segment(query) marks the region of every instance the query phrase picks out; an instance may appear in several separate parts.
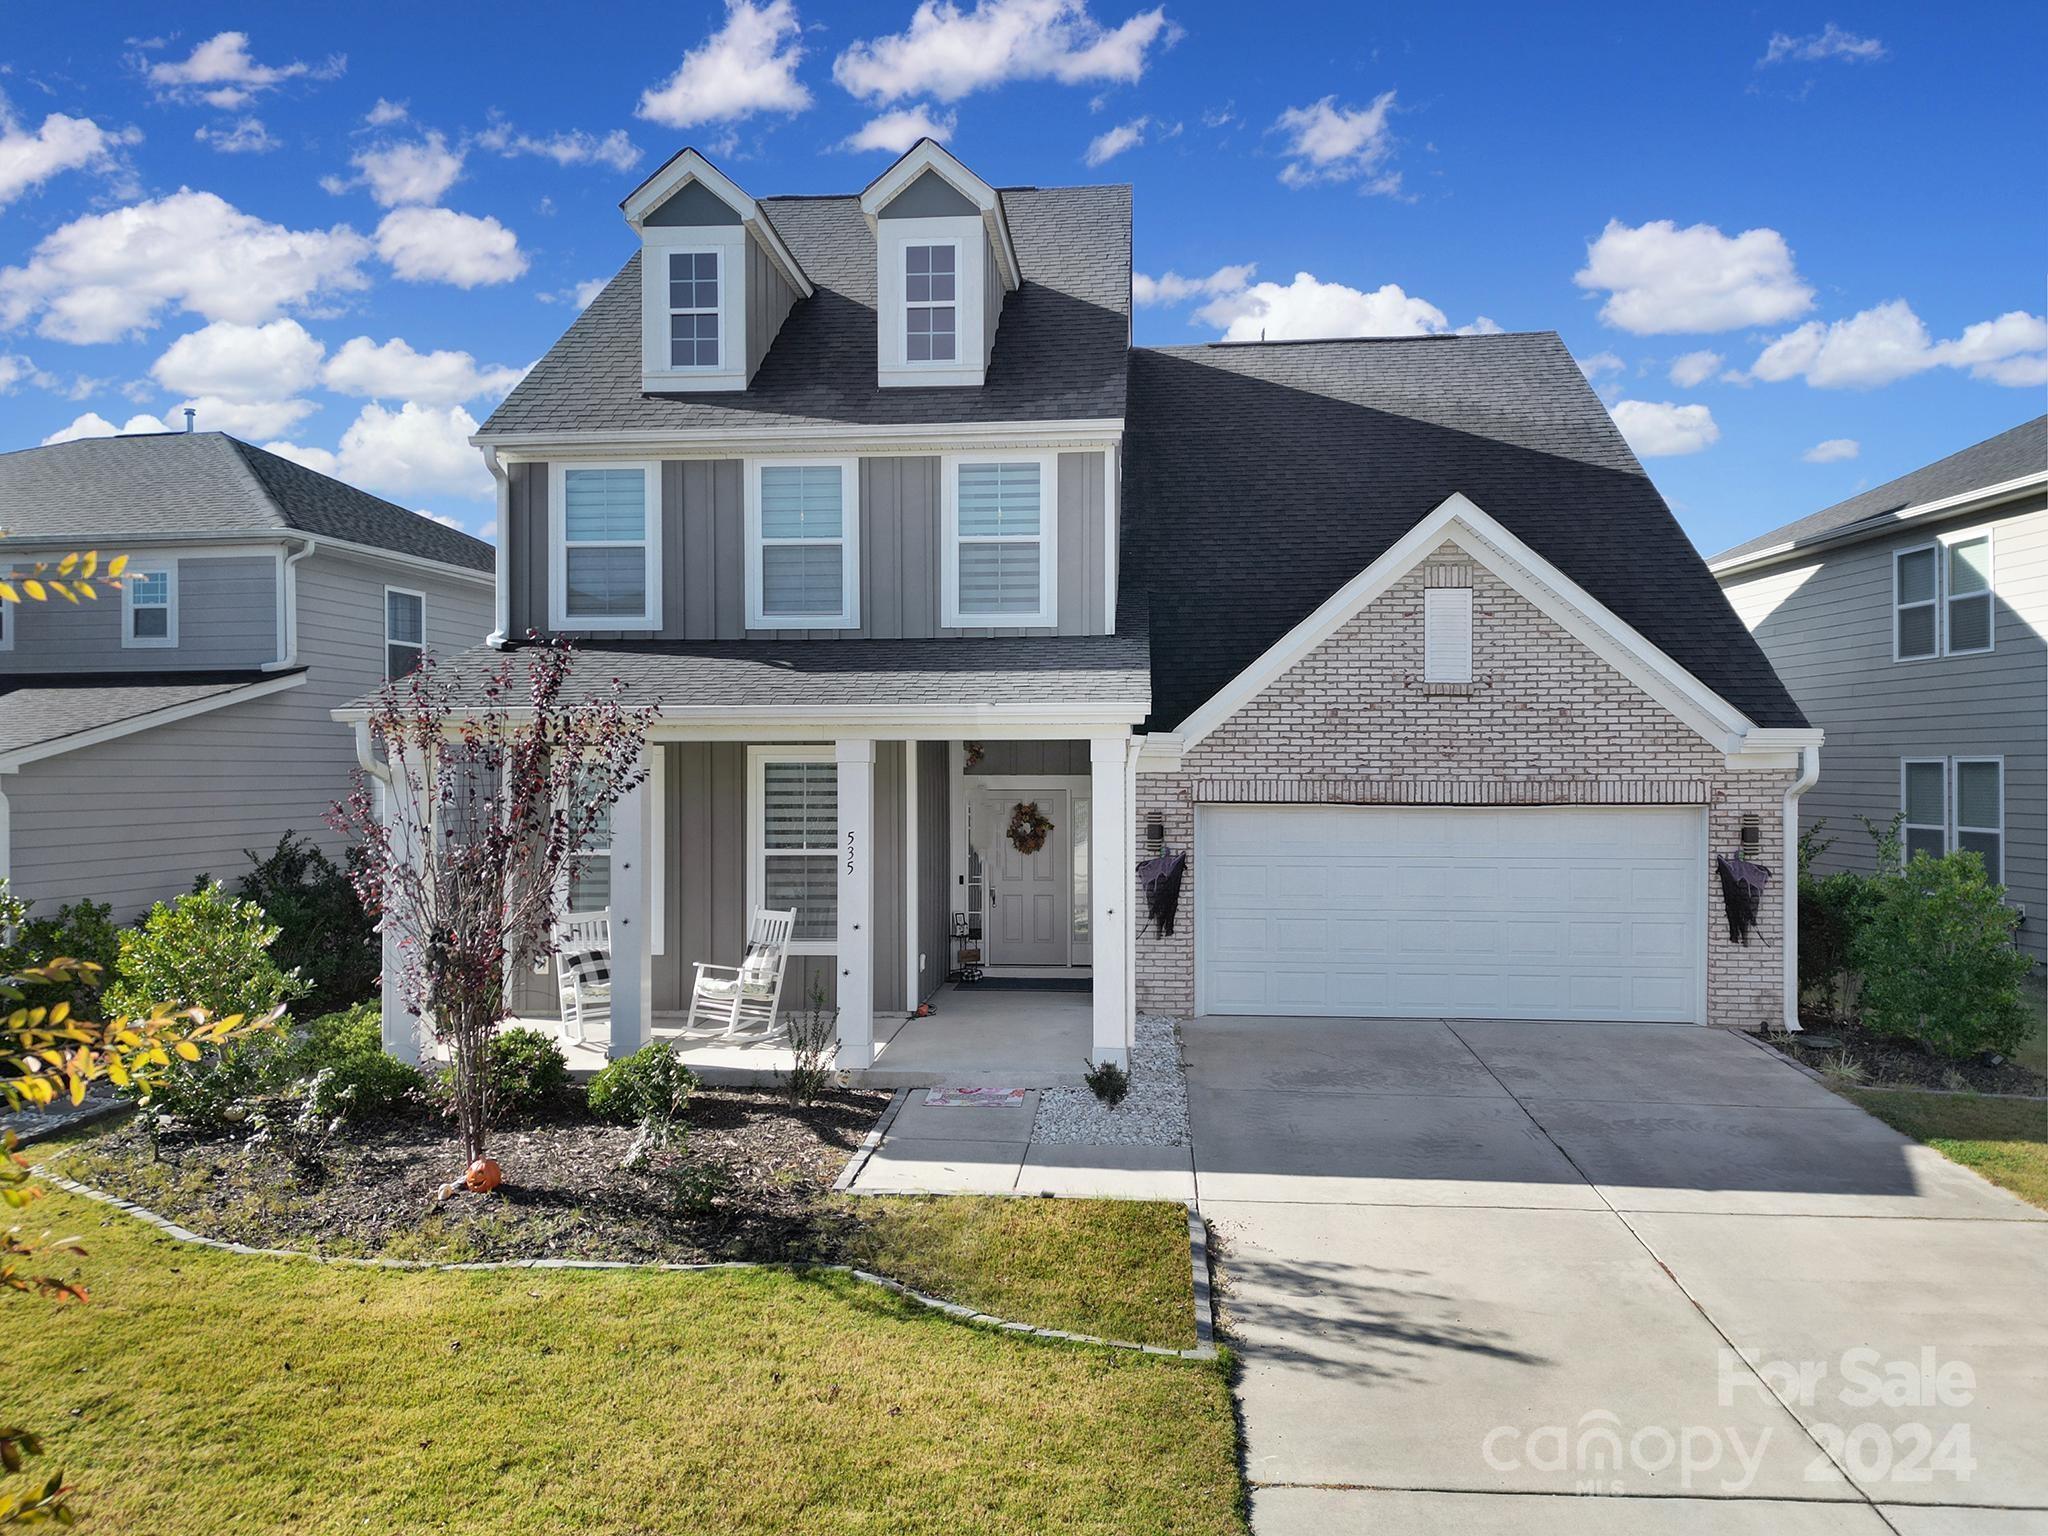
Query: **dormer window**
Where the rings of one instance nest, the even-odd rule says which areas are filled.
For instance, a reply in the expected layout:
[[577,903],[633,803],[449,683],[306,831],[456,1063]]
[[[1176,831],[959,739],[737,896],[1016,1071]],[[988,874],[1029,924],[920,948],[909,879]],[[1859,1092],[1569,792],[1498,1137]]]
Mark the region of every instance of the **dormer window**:
[[679,369],[718,369],[721,361],[720,299],[720,254],[717,250],[668,251],[670,366]]
[[958,244],[952,241],[907,244],[903,247],[905,268],[904,283],[905,306],[904,353],[906,363],[952,363],[958,360]]

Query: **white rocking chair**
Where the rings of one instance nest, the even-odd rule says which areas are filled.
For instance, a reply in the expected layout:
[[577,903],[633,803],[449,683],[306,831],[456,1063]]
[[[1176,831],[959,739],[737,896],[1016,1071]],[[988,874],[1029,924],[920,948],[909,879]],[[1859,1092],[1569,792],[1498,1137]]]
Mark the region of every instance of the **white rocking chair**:
[[696,1030],[701,1019],[708,1028],[722,1025],[722,1038],[757,1026],[765,1038],[774,1032],[796,911],[758,910],[753,912],[742,962],[738,967],[698,963],[685,1030]]
[[557,951],[555,959],[562,1026],[566,1038],[579,1045],[608,1044],[610,1033],[611,1005],[610,965],[612,950],[608,909],[565,916],[557,925]]

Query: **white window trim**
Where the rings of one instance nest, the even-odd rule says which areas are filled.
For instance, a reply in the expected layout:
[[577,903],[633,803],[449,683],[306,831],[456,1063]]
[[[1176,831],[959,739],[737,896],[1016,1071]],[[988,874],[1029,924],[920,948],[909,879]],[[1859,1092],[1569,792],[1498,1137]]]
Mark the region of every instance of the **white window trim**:
[[0,603],[0,652],[8,652],[14,649],[19,617],[23,605],[16,603]]
[[[819,762],[836,764],[836,746],[831,743],[778,746],[749,745],[747,760],[747,915],[764,906],[766,851],[765,846],[765,769],[769,763]],[[837,942],[792,939],[788,952],[792,955],[830,956],[837,955]],[[803,850],[804,854],[837,857],[839,851],[836,834],[831,847]]]
[[[746,271],[747,237],[744,225],[649,226],[642,229],[642,388],[649,393],[742,390],[746,383]],[[720,365],[716,367],[673,365],[669,331],[668,255],[709,252],[719,256]]]
[[[1945,656],[1971,656],[1988,654],[1995,650],[1996,628],[1996,554],[1993,530],[1989,527],[1979,527],[1940,535],[1937,563],[1937,589],[1940,601],[1940,653]],[[1952,645],[1952,627],[1949,622],[1950,604],[1958,598],[1950,589],[1949,572],[1954,546],[1980,540],[1986,544],[1986,589],[1981,593],[1963,594],[1962,600],[1974,600],[1981,597],[1987,604],[1986,645],[1959,650]]]
[[[1961,848],[1960,837],[1965,831],[1982,836],[1995,836],[1998,840],[2000,865],[1996,884],[2004,884],[2007,843],[2004,821],[2005,782],[2004,759],[2002,755],[1983,754],[1950,757],[1947,773],[1949,825],[1947,847],[1951,851]],[[1960,767],[1995,765],[1998,770],[1998,820],[1995,826],[1965,826],[1960,819]]]
[[[179,562],[175,559],[142,562],[131,560],[122,582],[121,640],[122,648],[175,648],[179,643]],[[136,610],[134,583],[125,578],[166,573],[167,612],[166,635],[162,637],[137,638],[133,631],[133,615]]]
[[[878,265],[877,319],[878,381],[882,387],[978,386],[984,383],[991,338],[986,329],[987,231],[977,215],[877,219]],[[908,362],[904,339],[907,329],[906,246],[956,242],[956,359],[951,362],[935,361]]]
[[[662,627],[662,478],[660,462],[636,460],[556,460],[549,465],[549,628],[562,632],[652,631]],[[633,547],[636,542],[644,547],[647,570],[645,611],[638,615],[569,616],[566,607],[566,471],[571,470],[641,470],[646,488],[645,540],[639,541],[592,541],[596,547]]]
[[[1936,831],[1941,838],[1941,850],[1944,855],[1952,848],[1950,829],[1952,818],[1953,774],[1949,757],[1901,757],[1899,771],[1899,804],[1901,820],[1899,830],[1900,856],[1902,865],[1911,861],[1907,848],[1907,834],[1911,831]],[[1915,766],[1937,765],[1942,771],[1940,822],[1936,823],[1913,822],[1906,820],[1908,803],[1907,786],[1908,771]]]
[[[1892,550],[1893,596],[1891,626],[1893,663],[1914,663],[1937,659],[1942,653],[1943,631],[1942,594],[1943,590],[1942,567],[1945,557],[1938,543],[1931,542]],[[1933,649],[1923,655],[1906,656],[1901,652],[1899,616],[1906,608],[1932,607],[1935,619]],[[1924,552],[1933,554],[1934,588],[1930,598],[1909,603],[1902,599],[1901,565],[1906,556]]]
[[[962,318],[962,300],[966,284],[962,269],[964,257],[963,241],[951,235],[904,239],[897,247],[899,285],[897,291],[898,358],[901,368],[919,371],[941,370],[954,371],[962,367],[965,360]],[[908,254],[911,248],[931,248],[940,246],[951,247],[954,260],[954,297],[950,305],[955,311],[953,334],[956,355],[950,359],[910,360],[908,312],[914,303],[908,298]],[[937,307],[934,300],[914,307]]]
[[[406,646],[417,650],[423,659],[426,648],[427,618],[427,598],[423,591],[388,585],[384,587],[384,629],[386,682],[392,681],[389,672],[389,652],[393,646]],[[417,599],[420,606],[420,641],[416,643],[394,638],[391,631],[390,597],[394,595],[409,596]]]
[[[747,460],[745,474],[746,622],[748,629],[854,629],[860,626],[860,555],[859,538],[861,514],[860,465],[856,457],[791,457]],[[836,467],[841,471],[842,501],[842,607],[840,615],[776,616],[765,611],[761,523],[760,519],[762,474],[768,467]],[[828,544],[829,539],[775,541],[779,543]]]
[[[682,364],[674,361],[672,327],[664,325],[664,372],[699,375],[729,371],[729,350],[731,339],[727,322],[727,304],[728,264],[725,250],[715,245],[665,245],[656,248],[659,252],[664,321],[672,321],[677,314],[714,314],[719,321],[718,362],[711,364]],[[718,296],[718,305],[710,310],[674,307],[672,296],[672,262],[676,255],[697,255],[713,255],[716,266],[715,283]]]
[[[942,456],[942,627],[970,629],[1049,628],[1057,625],[1058,603],[1057,579],[1059,504],[1058,453],[1025,451],[954,454]],[[959,604],[958,480],[961,468],[968,465],[1024,462],[1039,463],[1041,478],[1041,524],[1037,539],[1041,546],[1039,610],[1033,614],[965,614]],[[1004,542],[1030,542],[1022,536],[1011,536]]]
[[[1472,592],[1471,587],[1442,587],[1424,589],[1424,681],[1428,683],[1469,684],[1473,679]],[[1433,639],[1437,630],[1445,626],[1456,626],[1462,629],[1463,665],[1439,668],[1436,663]]]

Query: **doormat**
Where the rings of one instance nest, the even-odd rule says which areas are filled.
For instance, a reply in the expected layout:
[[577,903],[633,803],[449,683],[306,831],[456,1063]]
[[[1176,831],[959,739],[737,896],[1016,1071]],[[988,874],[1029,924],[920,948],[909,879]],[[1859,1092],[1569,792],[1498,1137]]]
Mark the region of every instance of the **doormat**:
[[925,1102],[928,1106],[947,1107],[988,1107],[1017,1108],[1022,1106],[1028,1090],[1019,1088],[955,1087],[936,1087],[928,1091]]
[[996,977],[985,975],[972,985],[983,990],[1031,990],[1087,993],[1092,991],[1092,981],[1086,978],[1040,977],[1019,978],[1015,977]]

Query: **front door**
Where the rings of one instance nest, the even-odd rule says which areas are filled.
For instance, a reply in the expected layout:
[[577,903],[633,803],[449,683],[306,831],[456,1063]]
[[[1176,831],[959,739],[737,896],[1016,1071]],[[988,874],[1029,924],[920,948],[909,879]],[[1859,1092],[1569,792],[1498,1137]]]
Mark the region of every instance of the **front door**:
[[[1072,894],[1070,876],[1072,838],[1067,791],[1061,788],[1021,791],[986,791],[981,795],[974,823],[987,872],[986,930],[990,937],[989,963],[1006,966],[1067,966],[1070,956]],[[1018,804],[1035,803],[1052,826],[1039,850],[1028,855],[1017,848],[1007,833]]]

